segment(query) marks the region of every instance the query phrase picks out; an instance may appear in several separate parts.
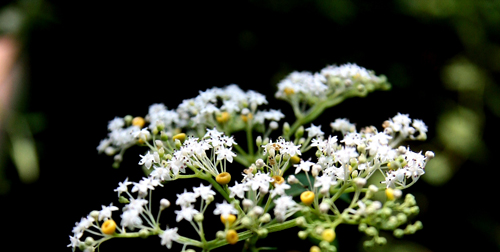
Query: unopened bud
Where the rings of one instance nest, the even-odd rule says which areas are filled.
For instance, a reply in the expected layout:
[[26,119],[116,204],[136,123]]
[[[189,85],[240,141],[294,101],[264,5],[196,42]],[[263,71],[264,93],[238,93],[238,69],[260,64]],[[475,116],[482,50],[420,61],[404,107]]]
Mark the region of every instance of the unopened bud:
[[160,200],[160,210],[163,210],[169,207],[170,206],[170,202],[166,199],[164,198]]

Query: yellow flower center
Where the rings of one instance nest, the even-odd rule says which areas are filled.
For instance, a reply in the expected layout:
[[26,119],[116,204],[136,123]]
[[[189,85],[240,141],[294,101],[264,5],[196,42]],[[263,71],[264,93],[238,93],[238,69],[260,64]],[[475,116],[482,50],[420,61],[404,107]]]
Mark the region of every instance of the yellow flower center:
[[252,113],[248,113],[247,115],[241,115],[242,120],[245,122],[247,122],[247,121],[252,119],[253,117]]
[[220,123],[224,123],[228,121],[230,116],[230,114],[229,113],[225,111],[220,114],[216,116],[216,121]]
[[219,184],[224,185],[228,184],[230,182],[231,178],[231,177],[230,173],[226,172],[222,172],[224,173],[221,173],[216,176],[216,180]]
[[116,223],[112,220],[111,219],[106,221],[102,224],[101,229],[102,233],[110,235],[114,233],[116,229]]
[[293,88],[289,87],[285,87],[283,91],[286,95],[291,95],[295,93],[295,90]]
[[322,233],[321,235],[322,239],[328,242],[332,242],[335,239],[336,235],[334,230],[330,228],[329,229],[325,229]]
[[236,216],[232,214],[231,214],[226,218],[224,218],[222,214],[220,217],[221,221],[223,224],[228,224],[229,226],[231,225],[235,222],[236,218]]
[[321,252],[321,249],[317,246],[313,246],[311,247],[309,252]]
[[292,164],[296,164],[300,162],[300,157],[297,155],[295,155],[290,158]]
[[226,241],[230,244],[234,244],[238,242],[238,233],[233,229],[231,229],[227,231],[226,236]]
[[180,133],[175,135],[171,138],[175,141],[177,139],[182,143],[185,139],[186,138],[186,134],[184,133]]
[[132,125],[136,126],[140,128],[143,128],[145,124],[145,122],[144,118],[140,117],[136,117],[132,119]]
[[285,181],[283,177],[278,175],[275,175],[271,177],[275,180],[272,182],[274,186],[277,184],[281,184]]
[[385,193],[387,197],[388,200],[393,201],[395,199],[394,194],[394,190],[391,188],[387,188],[385,191]]
[[311,205],[313,203],[315,196],[315,194],[311,191],[304,191],[300,196],[301,201],[306,205]]

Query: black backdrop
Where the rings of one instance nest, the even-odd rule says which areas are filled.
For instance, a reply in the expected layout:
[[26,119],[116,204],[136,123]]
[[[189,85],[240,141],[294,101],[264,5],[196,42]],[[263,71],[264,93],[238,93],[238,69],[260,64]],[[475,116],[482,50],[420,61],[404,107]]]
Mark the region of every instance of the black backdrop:
[[[136,164],[139,152],[131,150],[125,157],[125,165],[118,170],[111,168],[112,158],[97,154],[96,146],[106,135],[106,123],[116,116],[145,115],[150,104],[161,102],[173,109],[184,99],[196,96],[199,90],[236,83],[243,89],[253,89],[266,95],[270,103],[288,113],[287,104],[273,98],[276,82],[293,70],[317,71],[327,65],[352,62],[386,75],[393,86],[393,91],[374,93],[363,99],[354,98],[324,113],[323,130],[334,118],[347,117],[361,125],[377,125],[399,112],[424,120],[430,127],[429,138],[435,137],[434,126],[439,110],[441,97],[449,94],[441,87],[439,72],[444,63],[463,49],[453,30],[439,22],[423,22],[403,14],[393,2],[354,1],[345,8],[328,8],[316,1],[223,1],[146,3],[63,1],[49,1],[54,20],[42,28],[33,30],[27,45],[30,83],[27,90],[26,112],[43,114],[46,120],[45,130],[35,135],[40,152],[40,179],[32,185],[20,184],[14,169],[10,168],[7,173],[12,185],[9,193],[1,196],[2,214],[7,221],[2,227],[4,246],[15,243],[19,251],[47,250],[65,252],[74,223],[94,209],[98,210],[112,201],[116,204],[114,188],[127,177],[138,182],[142,173]],[[419,217],[425,229],[405,238],[418,243],[433,251],[482,248],[489,251],[497,249],[495,242],[469,222],[473,215],[484,214],[494,222],[493,210],[480,210],[475,203],[489,200],[487,195],[469,195],[462,186],[469,180],[467,171],[461,170],[446,186],[434,187],[422,182],[410,190],[424,193],[427,197],[426,207]],[[152,252],[161,249],[159,238],[153,237],[146,240],[112,241],[104,243],[101,251],[128,251],[153,242]],[[355,228],[345,227],[337,231],[340,251],[358,250],[361,236]],[[267,245],[287,244],[280,249],[307,251],[310,245],[301,245],[294,230],[282,236],[271,236]]]

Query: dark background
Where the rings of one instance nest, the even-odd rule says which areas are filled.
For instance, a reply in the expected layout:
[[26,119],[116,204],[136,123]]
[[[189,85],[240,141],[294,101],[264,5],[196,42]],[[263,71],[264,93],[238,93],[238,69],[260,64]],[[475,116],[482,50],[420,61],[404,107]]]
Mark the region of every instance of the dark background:
[[[279,108],[286,113],[290,112],[285,102],[274,100],[275,84],[293,70],[316,72],[327,65],[352,62],[385,75],[394,88],[387,92],[378,91],[365,98],[354,98],[326,111],[321,120],[325,133],[329,130],[328,122],[345,117],[361,126],[373,124],[379,128],[382,122],[400,112],[425,121],[429,128],[427,143],[410,143],[412,148],[446,153],[452,164],[444,181],[421,181],[407,191],[416,194],[421,211],[418,219],[424,223],[424,229],[401,240],[390,240],[390,244],[379,249],[387,251],[450,251],[454,250],[495,251],[500,247],[496,179],[499,171],[492,157],[496,146],[497,112],[495,103],[498,75],[497,55],[498,29],[498,4],[488,4],[484,1],[442,1],[337,1],[314,0],[302,1],[256,1],[233,1],[165,3],[152,2],[128,4],[124,2],[44,1],[42,10],[22,36],[23,52],[29,84],[25,87],[19,112],[41,115],[43,120],[35,121],[42,129],[34,134],[39,154],[40,175],[36,183],[22,184],[12,162],[5,162],[4,175],[9,183],[9,190],[0,196],[0,210],[4,219],[1,239],[5,244],[16,244],[18,251],[48,250],[65,252],[74,223],[94,209],[100,211],[101,205],[118,204],[113,189],[127,177],[137,182],[143,174],[137,165],[139,150],[130,150],[120,170],[111,168],[112,158],[97,154],[96,148],[100,140],[106,137],[107,122],[117,116],[145,116],[149,105],[161,102],[174,109],[183,99],[195,97],[199,90],[236,83],[244,90],[253,89],[266,95],[271,108]],[[483,119],[477,137],[482,147],[468,152],[453,152],[437,131],[443,115],[456,106],[469,107]],[[446,67],[458,57],[464,58],[488,77],[484,90],[473,99],[461,99],[466,91],[450,88],[443,76]],[[112,240],[102,244],[102,251],[128,251],[138,246],[151,245],[145,251],[161,250],[159,238],[152,237],[145,240]],[[341,226],[337,230],[339,251],[363,250],[360,245],[363,237],[354,227]],[[270,236],[266,244],[280,246],[280,251],[295,249],[307,252],[311,243],[299,242],[294,229],[280,237],[276,235]],[[16,5],[21,2],[12,1],[2,6]],[[285,119],[293,123],[292,116]]]

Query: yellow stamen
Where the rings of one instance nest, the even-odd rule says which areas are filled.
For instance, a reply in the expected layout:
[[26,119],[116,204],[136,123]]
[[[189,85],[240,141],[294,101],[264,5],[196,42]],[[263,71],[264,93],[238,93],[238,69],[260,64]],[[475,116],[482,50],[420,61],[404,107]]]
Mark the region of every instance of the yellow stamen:
[[233,244],[237,243],[239,238],[238,233],[233,229],[231,229],[227,231],[226,236],[226,240],[229,244]]
[[216,121],[220,123],[224,123],[228,121],[230,116],[229,112],[225,112],[227,111],[223,112],[216,116]]
[[140,117],[136,117],[132,119],[132,125],[136,126],[140,128],[143,128],[145,124],[145,122],[144,118]]
[[112,220],[111,219],[106,221],[102,224],[101,229],[102,233],[110,235],[114,233],[116,229],[116,223]]
[[275,175],[271,177],[275,180],[272,182],[275,187],[276,185],[277,184],[281,184],[285,181],[283,177],[278,175]]
[[311,191],[304,191],[300,196],[301,201],[306,205],[311,205],[313,203],[315,196],[315,194]]
[[385,193],[387,197],[388,200],[393,201],[395,199],[394,194],[394,190],[391,188],[387,188],[385,191]]
[[252,113],[248,113],[247,115],[241,115],[242,120],[245,122],[247,122],[247,121],[252,119],[253,117]]
[[236,218],[236,216],[232,214],[231,214],[226,218],[224,218],[222,214],[220,217],[221,221],[223,224],[228,224],[229,226],[231,225],[235,222]]
[[221,173],[216,176],[216,180],[219,184],[224,185],[228,184],[230,182],[231,178],[231,177],[230,173],[226,172],[222,172],[224,173]]
[[334,230],[330,228],[328,229],[326,229],[322,232],[321,236],[324,241],[331,242],[335,239],[336,235]]
[[285,87],[283,91],[286,95],[291,95],[295,93],[295,90],[293,88],[289,87]]
[[300,157],[297,155],[293,156],[290,158],[292,164],[296,164],[300,162]]
[[321,249],[317,246],[313,246],[311,247],[309,252],[321,252]]
[[186,134],[184,133],[180,133],[175,135],[171,138],[175,141],[177,139],[182,143],[185,139],[186,138]]

